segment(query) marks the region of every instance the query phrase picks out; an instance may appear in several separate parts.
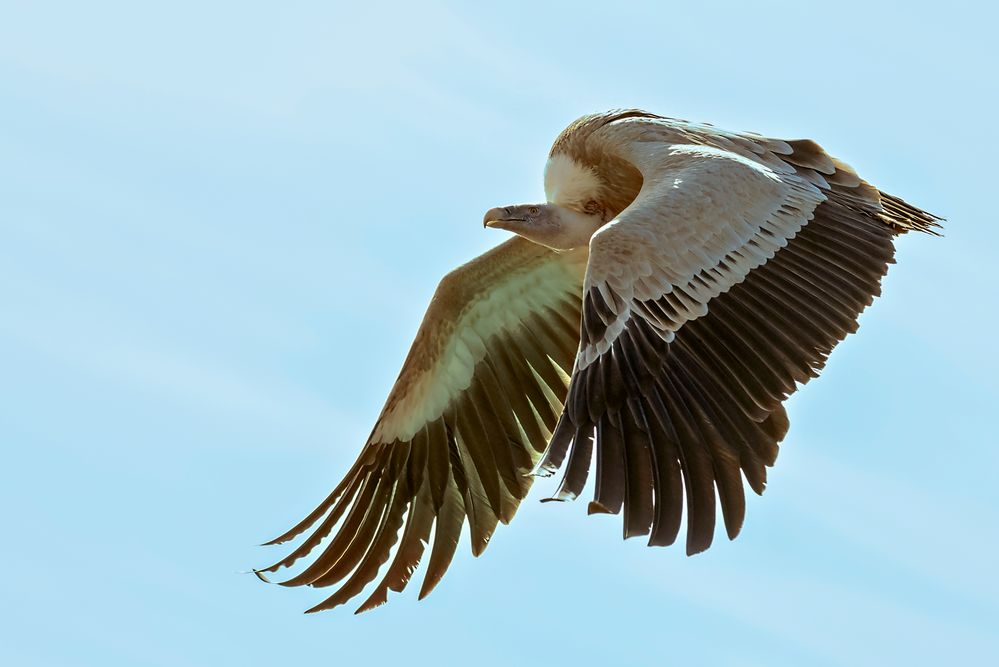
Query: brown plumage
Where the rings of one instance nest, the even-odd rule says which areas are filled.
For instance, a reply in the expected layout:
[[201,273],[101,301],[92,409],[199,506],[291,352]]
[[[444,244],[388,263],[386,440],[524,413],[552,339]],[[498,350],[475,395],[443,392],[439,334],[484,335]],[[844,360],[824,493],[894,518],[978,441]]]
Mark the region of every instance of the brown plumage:
[[555,500],[573,499],[583,491],[593,459],[596,463],[595,494],[589,512],[622,513],[624,537],[648,535],[650,545],[670,545],[678,538],[686,504],[688,555],[705,550],[714,540],[717,500],[728,537],[739,534],[746,510],[742,478],[761,494],[789,422],[781,402],[818,373],[836,344],[857,328],[857,318],[880,292],[880,280],[894,259],[893,237],[910,229],[933,233],[940,219],[874,188],[811,140],[782,141],[673,120],[635,109],[581,117],[557,137],[544,177],[549,203],[491,209],[484,222],[520,234],[444,278],[369,440],[344,480],[311,515],[271,544],[311,533],[287,557],[257,572],[261,578],[308,555],[332,534],[319,556],[283,585],[340,586],[311,612],[343,604],[385,572],[358,612],[385,603],[389,590],[402,591],[431,547],[420,598],[435,587],[451,563],[463,525],[467,524],[474,555],[484,551],[498,523],[509,523],[532,483],[530,472],[564,472]]

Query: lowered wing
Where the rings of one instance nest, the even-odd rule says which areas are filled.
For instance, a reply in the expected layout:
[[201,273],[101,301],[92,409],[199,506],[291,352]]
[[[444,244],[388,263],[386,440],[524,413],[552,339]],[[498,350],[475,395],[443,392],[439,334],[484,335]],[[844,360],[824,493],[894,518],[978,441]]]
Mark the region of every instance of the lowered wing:
[[439,285],[400,374],[366,445],[343,481],[306,519],[268,544],[280,544],[311,530],[303,542],[282,560],[257,572],[261,577],[311,555],[320,544],[326,544],[305,568],[282,585],[339,586],[335,593],[310,611],[332,608],[359,594],[398,548],[382,579],[358,611],[367,610],[385,602],[389,591],[403,591],[434,536],[420,598],[432,591],[452,560],[463,524],[469,525],[473,555],[483,552],[498,522],[509,523],[532,482],[528,474],[544,450],[562,408],[572,362],[578,344],[582,285],[587,249],[560,254],[515,237],[446,276]]

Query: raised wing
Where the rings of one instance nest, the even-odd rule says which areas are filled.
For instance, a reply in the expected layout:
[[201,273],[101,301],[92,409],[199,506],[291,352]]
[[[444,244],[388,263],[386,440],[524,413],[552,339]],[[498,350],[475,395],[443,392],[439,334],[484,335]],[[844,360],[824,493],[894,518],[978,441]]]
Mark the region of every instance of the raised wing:
[[597,462],[595,497],[590,512],[624,513],[624,537],[650,534],[650,545],[671,545],[679,534],[684,499],[687,505],[687,553],[708,549],[714,536],[716,491],[730,539],[741,530],[745,511],[742,477],[760,494],[789,423],[781,401],[816,374],[835,345],[857,327],[857,317],[880,291],[880,280],[893,260],[893,234],[905,229],[929,229],[937,218],[878,192],[811,142],[784,142],[715,134],[711,141],[678,142],[676,129],[648,119],[627,119],[600,129],[590,141],[637,168],[645,179],[636,200],[592,238],[584,292],[581,341],[565,408],[539,469],[553,473],[569,456],[556,500],[574,499],[584,487],[595,445]]
[[343,582],[333,595],[309,611],[328,609],[348,601],[375,578],[399,539],[394,557],[383,578],[358,612],[385,603],[389,590],[403,591],[422,557],[433,530],[433,544],[420,598],[437,585],[451,561],[465,520],[469,523],[473,555],[479,555],[486,547],[498,522],[509,523],[531,484],[529,473],[544,450],[560,414],[579,333],[581,294],[587,249],[559,254],[516,237],[451,273],[440,283],[398,379],[360,457],[328,498],[297,526],[268,544],[282,543],[316,527],[290,555],[257,574],[273,572],[308,555],[340,525],[318,558],[282,585],[329,586]]

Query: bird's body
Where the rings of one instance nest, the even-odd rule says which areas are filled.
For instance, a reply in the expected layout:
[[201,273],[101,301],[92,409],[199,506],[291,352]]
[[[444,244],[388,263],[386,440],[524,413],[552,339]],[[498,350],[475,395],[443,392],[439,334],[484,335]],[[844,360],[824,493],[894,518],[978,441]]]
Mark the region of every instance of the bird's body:
[[820,370],[833,347],[855,328],[858,315],[880,291],[880,281],[894,257],[893,236],[908,230],[932,231],[938,219],[871,186],[813,142],[773,140],[628,110],[587,116],[570,125],[555,142],[544,173],[547,202],[490,209],[484,223],[519,235],[443,278],[398,379],[360,457],[334,492],[303,522],[273,542],[284,542],[319,524],[291,555],[260,573],[292,565],[340,527],[316,559],[286,585],[343,585],[316,610],[343,604],[374,579],[395,548],[394,560],[361,610],[376,606],[407,584],[434,533],[421,598],[440,580],[454,553],[463,524],[468,523],[473,553],[484,550],[498,522],[509,523],[536,475],[565,469],[555,500],[570,500],[582,492],[593,457],[596,461],[595,495],[590,512],[624,513],[624,536],[649,535],[650,545],[669,545],[677,538],[687,504],[687,553],[706,550],[714,535],[716,492],[729,538],[738,535],[745,511],[742,478],[759,494],[789,424],[781,401]]

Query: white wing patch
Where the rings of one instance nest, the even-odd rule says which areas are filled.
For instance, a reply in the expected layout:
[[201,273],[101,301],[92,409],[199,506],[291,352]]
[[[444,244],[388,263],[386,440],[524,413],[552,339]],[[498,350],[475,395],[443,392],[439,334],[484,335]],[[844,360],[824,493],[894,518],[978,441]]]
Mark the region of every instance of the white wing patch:
[[593,235],[585,290],[597,289],[611,312],[602,315],[606,329],[602,338],[580,348],[576,366],[583,369],[608,350],[632,316],[641,316],[653,325],[667,341],[686,322],[707,314],[710,300],[742,281],[752,270],[764,264],[806,224],[825,197],[814,185],[794,175],[777,173],[756,162],[728,152],[704,146],[679,146],[645,141],[632,158],[646,179],[636,199],[620,216]]
[[476,365],[485,358],[493,337],[502,332],[515,332],[529,313],[543,311],[545,305],[557,310],[557,304],[567,297],[566,285],[578,285],[586,260],[587,248],[560,255],[564,262],[545,262],[526,270],[512,273],[492,285],[464,307],[454,322],[444,323],[437,335],[442,337],[440,353],[430,367],[405,388],[399,401],[386,407],[374,430],[370,441],[376,444],[410,440],[429,422],[441,417],[451,402],[470,386]]

